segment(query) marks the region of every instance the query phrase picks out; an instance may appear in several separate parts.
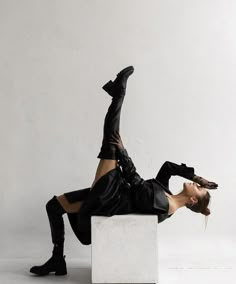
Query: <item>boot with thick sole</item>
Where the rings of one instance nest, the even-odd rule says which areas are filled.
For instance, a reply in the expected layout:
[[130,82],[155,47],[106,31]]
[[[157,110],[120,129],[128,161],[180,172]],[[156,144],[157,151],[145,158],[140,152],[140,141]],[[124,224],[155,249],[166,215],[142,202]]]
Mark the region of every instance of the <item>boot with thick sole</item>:
[[47,262],[40,266],[33,266],[30,270],[30,272],[41,276],[47,275],[51,272],[55,272],[55,275],[67,275],[67,269],[65,259],[65,255],[63,255],[64,247],[64,234],[65,236],[64,227],[64,222],[62,214],[67,213],[60,204],[55,195],[52,199],[47,202],[46,207],[47,213],[48,215],[51,232],[52,241],[54,245],[52,256]]
[[36,274],[40,276],[44,276],[47,275],[52,272],[55,272],[55,275],[66,275],[67,273],[67,269],[65,260],[65,256],[57,256],[53,255],[47,262],[40,266],[33,266],[30,270],[30,272]]

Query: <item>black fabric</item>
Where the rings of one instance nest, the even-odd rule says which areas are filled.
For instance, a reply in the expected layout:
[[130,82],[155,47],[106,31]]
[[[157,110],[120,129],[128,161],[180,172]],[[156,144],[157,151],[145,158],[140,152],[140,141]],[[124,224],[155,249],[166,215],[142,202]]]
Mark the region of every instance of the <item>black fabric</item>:
[[116,150],[116,146],[110,143],[109,142],[111,136],[115,131],[119,131],[121,110],[124,98],[124,96],[116,96],[118,97],[113,97],[104,120],[103,139],[101,148],[100,152],[97,157],[97,158],[104,159],[111,159],[116,160],[118,159]]
[[[163,194],[165,191],[170,194],[173,195],[169,188],[169,181],[172,175],[173,176],[180,176],[187,179],[192,180],[193,180],[194,173],[194,169],[195,168],[186,166],[186,164],[182,163],[180,165],[176,163],[168,161],[166,161],[162,166],[159,171],[155,179],[152,179],[153,184],[156,184],[156,187],[161,187],[164,191],[162,191]],[[161,194],[161,190],[155,190],[155,191],[153,202],[154,211],[155,209],[159,210],[160,208],[160,200],[163,200],[162,204],[164,204],[166,199],[168,203],[168,201],[166,195],[165,197]],[[158,215],[158,223],[162,222],[166,219],[172,216],[173,214],[168,215],[169,206],[169,202],[168,205],[166,203],[166,212]]]
[[132,160],[129,156],[127,150],[124,148],[118,148],[117,151],[119,160],[118,163],[122,170],[122,172],[123,176],[128,183],[133,187],[134,187],[138,186],[144,182],[144,178],[143,180],[140,175],[137,173],[136,168]]
[[104,122],[103,135],[103,139],[101,148],[100,152],[97,157],[101,159],[107,159],[118,160],[117,155],[116,146],[110,143],[110,138],[115,132],[119,132],[120,124],[120,118],[121,110],[123,102],[126,92],[127,81],[129,77],[133,72],[134,70],[133,66],[128,66],[120,71],[117,76],[113,83],[110,80],[108,84],[113,86],[109,92],[105,86],[103,86],[104,91],[105,90],[112,96],[112,100],[105,117]]
[[65,195],[70,202],[74,202],[79,201],[84,194],[80,194],[83,190],[88,193],[87,196],[82,205],[79,213],[67,213],[71,226],[75,234],[82,244],[87,245],[91,244],[91,216],[109,216],[127,214],[143,213],[144,214],[157,214],[159,224],[174,214],[168,215],[169,205],[168,199],[164,192],[166,192],[172,195],[172,193],[169,188],[169,180],[172,175],[178,175],[190,179],[194,173],[194,168],[188,167],[184,164],[179,165],[171,162],[165,162],[159,171],[156,178],[146,180],[138,186],[131,186],[125,179],[119,166],[118,167],[108,172],[98,180],[90,192],[88,188],[65,193]]
[[[86,245],[91,244],[91,216],[94,215],[111,216],[115,214],[127,214],[133,212],[132,203],[132,199],[130,196],[130,188],[121,175],[120,166],[107,173],[98,180],[90,192],[90,188],[64,193],[68,201],[72,203],[78,201],[85,199],[80,209],[79,213],[68,213],[69,221],[74,232],[77,237],[81,242],[81,243]],[[114,132],[119,131],[121,110],[126,89],[123,87],[116,86],[112,99],[104,120],[103,139],[101,148],[97,158],[117,160],[117,155],[116,146],[110,143],[111,136]],[[127,81],[127,76],[130,72],[122,77],[122,82]]]
[[53,251],[53,255],[58,255],[63,256],[64,244],[65,235],[64,226],[63,214],[67,212],[64,209],[60,204],[57,199],[56,196],[52,196],[54,197],[48,201],[46,205],[46,209],[49,221],[51,232],[52,241],[54,245]]
[[90,187],[82,189],[79,190],[76,190],[69,192],[64,193],[65,196],[67,200],[71,203],[78,202],[76,201],[81,201],[87,198],[90,191]]
[[[169,202],[166,195],[165,196],[165,191],[172,195],[171,191],[169,189],[169,180],[172,175],[178,175],[188,179],[193,180],[194,174],[194,168],[188,167],[184,164],[179,165],[170,161],[166,161],[162,166],[157,175],[155,179],[150,179],[145,181],[137,172],[133,162],[129,156],[127,151],[124,147],[123,149],[117,149],[119,160],[119,164],[122,169],[123,176],[125,179],[138,194],[134,195],[136,207],[142,212],[149,212],[154,213],[159,215],[158,222],[161,222],[172,215],[168,215],[169,207]],[[142,201],[146,199],[153,200],[153,208],[150,206],[145,208],[144,205],[148,203]],[[155,210],[155,212],[152,211]]]
[[[119,160],[119,164],[121,167],[123,176],[130,185],[134,193],[133,196],[135,207],[138,212],[148,214],[148,213],[152,214],[163,215],[158,220],[159,223],[165,219],[163,217],[168,218],[169,202],[164,192],[164,191],[168,190],[155,179],[144,180],[137,172],[133,162],[129,156],[127,151],[124,147],[123,149],[117,149]],[[165,176],[163,171],[167,171],[167,167],[163,167],[163,170],[159,173],[163,173],[163,181],[168,177],[167,172]],[[151,203],[153,200],[153,206]]]
[[84,200],[80,209],[79,213],[67,213],[70,223],[75,234],[82,244],[88,245],[91,244],[91,216],[95,215],[99,216],[108,216],[133,213],[157,214],[159,223],[172,215],[168,215],[169,203],[164,191],[171,193],[168,187],[168,182],[171,176],[176,174],[189,178],[191,171],[186,167],[175,164],[165,163],[160,170],[156,178],[144,181],[136,171],[131,159],[124,151],[123,155],[124,159],[118,153],[116,147],[109,142],[111,136],[115,131],[119,131],[120,115],[125,93],[124,89],[117,88],[116,93],[112,100],[105,117],[102,146],[99,154],[96,158],[105,159],[111,159],[116,160],[120,157],[119,166],[108,172],[98,180],[91,191],[87,188],[71,192],[64,193],[69,202],[74,202]]
[[194,174],[194,169],[195,168],[186,166],[186,164],[182,163],[179,165],[173,162],[167,161],[162,165],[156,177],[156,181],[157,180],[163,184],[168,190],[169,188],[169,181],[171,177],[177,175],[190,180],[193,180]]
[[[75,234],[82,244],[87,245],[91,244],[91,216],[111,216],[116,215],[129,214],[135,212],[133,201],[132,194],[130,186],[126,183],[121,174],[120,168],[116,167],[101,177],[96,183],[88,194],[87,198],[83,202],[81,207],[79,213],[67,213],[69,221],[73,230]],[[81,190],[69,192],[64,193],[70,202],[74,202],[80,200],[81,195],[79,194]]]

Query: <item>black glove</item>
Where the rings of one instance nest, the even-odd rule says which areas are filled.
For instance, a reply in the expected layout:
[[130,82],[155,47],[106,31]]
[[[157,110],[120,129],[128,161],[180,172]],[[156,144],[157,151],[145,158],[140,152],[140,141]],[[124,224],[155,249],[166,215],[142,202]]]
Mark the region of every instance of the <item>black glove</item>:
[[125,149],[119,133],[120,132],[114,132],[110,140],[110,143],[116,145],[117,149],[118,161],[118,163],[122,170],[123,176],[128,183],[130,183],[131,186],[136,186],[143,183],[144,181],[136,171],[136,168],[133,163],[131,158],[130,158],[126,149]]
[[142,184],[144,181],[136,171],[136,168],[133,163],[131,158],[128,155],[128,153],[126,149],[124,147],[123,149],[119,149],[117,150],[118,156],[118,164],[121,166],[123,175],[126,181],[132,186],[136,186]]
[[214,182],[211,182],[207,180],[202,177],[195,175],[194,174],[193,181],[194,181],[201,185],[202,186],[208,189],[217,189],[218,186],[219,185]]

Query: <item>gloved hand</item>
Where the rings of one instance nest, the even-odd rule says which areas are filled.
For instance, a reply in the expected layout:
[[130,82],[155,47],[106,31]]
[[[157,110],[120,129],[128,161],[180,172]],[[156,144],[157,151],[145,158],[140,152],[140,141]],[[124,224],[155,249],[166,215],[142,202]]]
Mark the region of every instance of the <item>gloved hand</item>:
[[116,145],[116,146],[118,149],[119,150],[124,150],[124,146],[122,140],[118,131],[115,131],[112,135],[111,140],[110,138],[110,143]]
[[217,189],[218,186],[219,185],[214,182],[209,181],[200,176],[194,175],[193,180],[194,181],[201,185],[202,186],[208,189]]
[[123,176],[128,183],[130,183],[131,186],[135,187],[144,183],[144,179],[137,173],[136,168],[132,160],[129,156],[127,150],[125,149],[119,133],[117,130],[112,136],[110,140],[110,143],[116,145],[117,149],[118,157],[119,160],[118,163],[121,167],[122,168]]

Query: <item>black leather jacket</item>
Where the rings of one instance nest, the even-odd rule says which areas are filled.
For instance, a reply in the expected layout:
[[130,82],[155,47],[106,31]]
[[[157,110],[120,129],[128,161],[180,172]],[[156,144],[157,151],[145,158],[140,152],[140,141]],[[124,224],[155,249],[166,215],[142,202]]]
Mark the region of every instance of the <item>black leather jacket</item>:
[[[184,164],[179,165],[175,163],[167,161],[163,164],[158,173],[156,178],[145,180],[137,173],[136,168],[128,154],[127,150],[123,148],[124,149],[118,149],[118,164],[121,169],[123,177],[126,181],[130,185],[131,189],[134,193],[141,189],[153,192],[153,207],[151,212],[158,215],[158,223],[159,223],[172,216],[174,214],[168,215],[169,206],[169,202],[167,197],[164,192],[165,191],[170,194],[173,195],[169,188],[169,180],[172,175],[177,175],[190,180],[193,180],[194,172],[194,167],[188,167]],[[133,195],[136,196],[136,204],[142,204],[142,200],[138,200],[139,197],[137,193]]]

